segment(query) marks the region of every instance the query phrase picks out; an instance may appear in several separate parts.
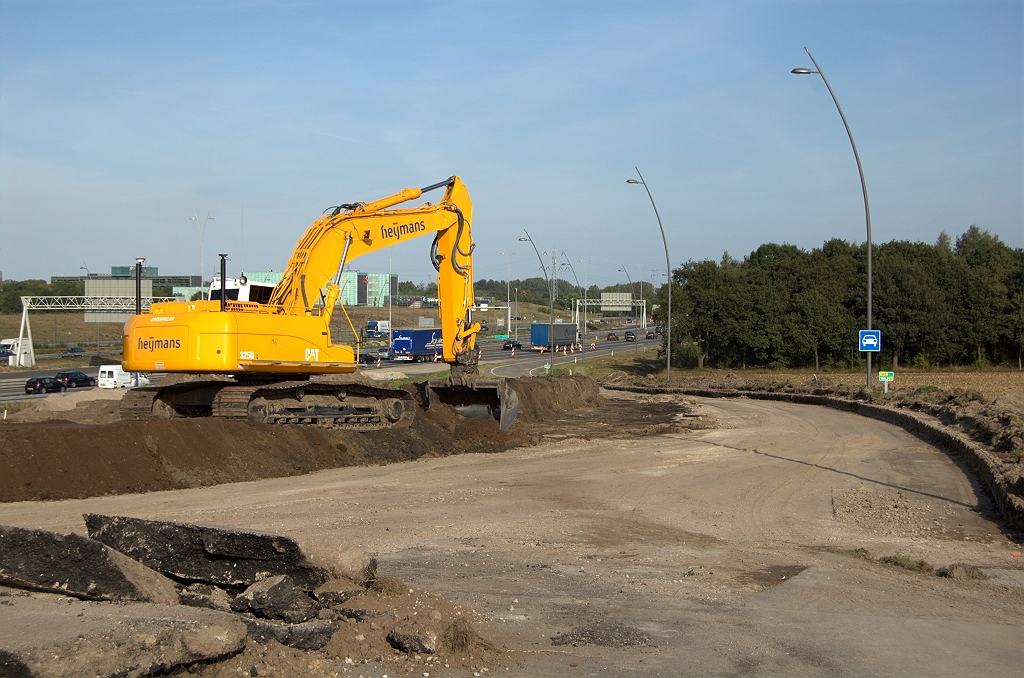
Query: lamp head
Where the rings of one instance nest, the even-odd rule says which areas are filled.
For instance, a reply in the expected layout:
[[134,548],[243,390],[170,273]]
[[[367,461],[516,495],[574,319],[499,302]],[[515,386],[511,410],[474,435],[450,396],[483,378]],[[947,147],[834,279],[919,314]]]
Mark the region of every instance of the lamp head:
[[641,184],[642,182],[638,180],[634,179],[629,179],[625,181],[629,184]]
[[526,242],[532,241],[528,238],[525,238],[521,237],[520,236],[519,241]]
[[137,257],[136,260],[137,263],[143,263],[147,260],[143,257]]
[[806,68],[795,68],[790,72],[793,74],[811,74],[816,72],[810,69]]

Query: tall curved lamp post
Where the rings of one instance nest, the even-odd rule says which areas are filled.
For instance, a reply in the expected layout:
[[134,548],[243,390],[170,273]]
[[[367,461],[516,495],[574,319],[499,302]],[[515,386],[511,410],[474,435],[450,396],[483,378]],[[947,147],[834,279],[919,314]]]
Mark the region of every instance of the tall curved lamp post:
[[189,220],[195,221],[200,234],[201,246],[201,296],[202,294],[202,288],[205,283],[204,260],[204,242],[206,226],[209,220],[214,220],[215,218],[211,216],[211,212],[208,210],[208,215],[202,223],[202,226],[199,225],[199,221],[195,212],[193,217],[189,217]]
[[545,278],[546,284],[549,290],[550,304],[549,326],[547,331],[549,342],[549,356],[553,357],[553,316],[554,290],[551,289],[550,281],[547,270],[539,251],[528,232],[524,228],[527,238],[519,238],[519,241],[528,242],[532,245],[539,259]]
[[[618,272],[622,272],[626,275],[629,286],[630,292],[631,294],[635,294],[636,290],[635,285],[633,284],[625,265],[623,263],[623,268],[618,270]],[[632,306],[629,313],[632,315]]]
[[647,192],[656,216],[662,236],[666,259],[668,294],[668,303],[666,336],[666,354],[667,358],[666,369],[666,381],[670,382],[671,357],[672,307],[672,282],[671,269],[666,236],[654,200],[638,168],[639,167],[635,167],[640,179],[636,180],[631,179],[626,182],[630,184],[639,184],[644,186]]
[[[562,254],[566,261],[565,267],[566,265],[572,273],[576,282],[576,286],[581,296],[583,291],[576,273],[569,257],[563,249]],[[582,342],[582,334],[585,333],[585,322],[583,326],[583,333],[580,332],[579,316],[577,316],[577,328],[580,342]],[[585,357],[585,351],[583,347],[583,343],[581,343],[581,352],[584,352]],[[586,307],[584,304],[584,317],[585,315]]]
[[[793,68],[791,74],[816,74],[820,75],[834,101],[846,129],[853,151],[857,165],[862,189],[866,222],[867,248],[867,330],[873,329],[872,302],[873,294],[871,221],[868,194],[862,166],[854,139],[846,118],[836,97],[827,79],[807,47],[804,48],[817,71],[806,68]],[[868,391],[872,391],[872,353],[867,351],[867,363],[866,386]]]

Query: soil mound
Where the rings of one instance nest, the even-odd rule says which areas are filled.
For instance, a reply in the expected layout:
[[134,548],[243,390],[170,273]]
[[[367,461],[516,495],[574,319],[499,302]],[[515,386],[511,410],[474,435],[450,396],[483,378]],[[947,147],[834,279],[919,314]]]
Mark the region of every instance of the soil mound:
[[519,410],[517,422],[529,423],[548,419],[556,415],[571,411],[580,407],[598,405],[601,401],[599,385],[590,377],[576,375],[539,378],[523,378],[507,380],[519,397]]
[[119,400],[105,398],[77,403],[75,408],[49,413],[38,407],[20,414],[26,420],[0,424],[0,502],[60,499],[178,489],[296,475],[345,466],[373,465],[458,454],[501,452],[554,436],[551,431],[570,431],[577,437],[654,434],[707,424],[697,419],[680,419],[680,413],[690,412],[690,405],[673,395],[664,402],[644,397],[605,399],[594,381],[582,376],[510,380],[520,399],[519,416],[509,431],[501,431],[496,420],[465,418],[447,404],[424,409],[423,385],[407,385],[417,403],[417,414],[410,427],[359,432],[300,426],[278,426],[204,418],[157,419],[108,423],[115,415]]
[[500,452],[531,442],[527,424],[545,412],[561,412],[594,402],[598,390],[591,380],[568,379],[526,380],[515,388],[528,403],[513,431],[500,431],[497,421],[465,418],[445,404],[424,411],[422,394],[412,385],[419,407],[412,427],[365,432],[254,424],[210,419],[159,419],[137,422],[120,422],[117,410],[123,391],[95,389],[72,394],[53,395],[14,415],[0,430],[0,501],[77,498],[90,496],[175,489],[303,474],[325,469],[357,465],[386,464],[429,456]]
[[112,423],[120,420],[119,411],[120,401],[126,391],[119,389],[94,389],[51,394],[45,398],[33,401],[22,410],[11,415],[8,421],[21,422],[38,422],[52,420],[64,420],[91,424]]

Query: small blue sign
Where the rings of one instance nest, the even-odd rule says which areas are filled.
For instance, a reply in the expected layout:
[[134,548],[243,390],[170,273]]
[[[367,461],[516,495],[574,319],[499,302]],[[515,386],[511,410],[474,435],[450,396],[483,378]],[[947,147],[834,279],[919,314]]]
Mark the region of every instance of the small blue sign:
[[880,330],[859,330],[859,350],[862,352],[881,352],[881,334]]

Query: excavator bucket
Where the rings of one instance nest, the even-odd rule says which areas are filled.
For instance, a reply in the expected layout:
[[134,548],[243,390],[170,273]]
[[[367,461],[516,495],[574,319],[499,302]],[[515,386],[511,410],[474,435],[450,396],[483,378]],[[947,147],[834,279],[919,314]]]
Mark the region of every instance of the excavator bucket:
[[447,380],[429,380],[426,389],[430,407],[442,403],[451,405],[463,416],[477,418],[489,418],[499,421],[500,429],[507,430],[515,420],[519,408],[518,396],[505,379],[498,380],[478,380],[471,386],[459,386],[450,384]]

